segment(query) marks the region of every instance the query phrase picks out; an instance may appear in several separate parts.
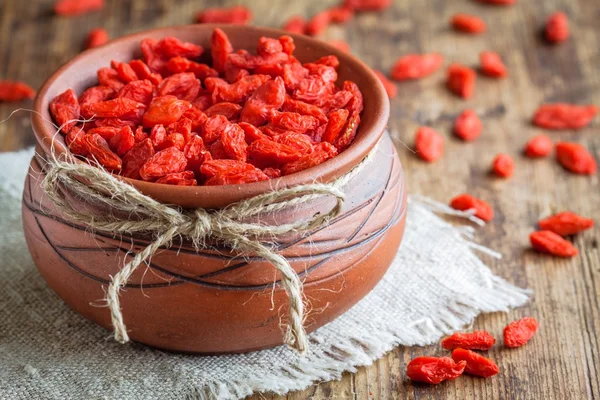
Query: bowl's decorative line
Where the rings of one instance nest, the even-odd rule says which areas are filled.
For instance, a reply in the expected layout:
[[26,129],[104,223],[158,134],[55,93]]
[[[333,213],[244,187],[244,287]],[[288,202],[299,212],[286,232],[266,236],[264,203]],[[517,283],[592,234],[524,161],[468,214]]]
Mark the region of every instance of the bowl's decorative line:
[[[92,248],[84,248],[58,245],[50,240],[38,218],[40,216],[51,219],[59,223],[65,224],[74,229],[82,231],[89,231],[87,227],[66,220],[48,211],[34,206],[24,198],[24,205],[36,215],[35,220],[39,229],[46,240],[59,257],[65,261],[71,268],[88,277],[104,284],[110,284],[110,280],[94,275],[78,266],[66,256],[64,252],[97,251],[121,252],[132,258],[138,253],[133,252],[131,247],[112,246],[100,239],[96,239],[108,246]],[[266,261],[261,257],[248,257],[245,262],[226,267],[216,271],[194,277],[178,274],[166,269],[154,262],[149,263],[149,267],[153,268],[175,279],[164,283],[144,284],[127,283],[124,287],[138,289],[149,289],[182,284],[187,282],[203,286],[228,290],[256,290],[272,288],[281,284],[281,280],[276,280],[272,283],[260,285],[232,285],[209,282],[204,280],[233,270],[245,267],[252,261]],[[287,256],[286,258],[291,261],[309,260],[315,258],[326,257],[297,274],[301,277],[307,275],[326,263],[334,256],[363,246],[380,237],[401,218],[406,209],[401,207],[400,195],[395,203],[393,215],[385,225],[375,231],[366,233],[363,239],[349,246],[337,247],[332,250],[318,253],[312,252],[310,256]],[[335,218],[329,226],[342,222],[356,211],[374,203],[367,214],[348,238],[342,240],[346,243],[350,243],[368,222],[378,207],[381,200],[387,191],[394,189],[400,180],[392,178],[391,169],[384,186],[376,195]],[[319,227],[298,239],[279,247],[278,251],[304,240],[309,244],[315,244],[309,238],[324,228]],[[97,235],[113,239],[110,235],[100,232],[93,232]],[[231,258],[225,255],[212,254],[223,259]],[[126,242],[133,241],[133,237],[122,237]],[[165,248],[166,250],[179,252],[184,249],[178,247],[177,250]],[[210,254],[200,251],[198,253],[206,256]],[[31,201],[31,190],[31,186],[29,192]],[[341,269],[338,273],[344,273]]]

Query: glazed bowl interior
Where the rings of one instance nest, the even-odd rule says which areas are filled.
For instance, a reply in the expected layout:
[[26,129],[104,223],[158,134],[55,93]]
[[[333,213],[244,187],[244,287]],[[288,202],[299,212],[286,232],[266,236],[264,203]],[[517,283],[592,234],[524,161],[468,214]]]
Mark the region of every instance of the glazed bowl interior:
[[[335,179],[346,173],[369,153],[382,136],[389,118],[389,101],[382,85],[370,68],[356,58],[321,41],[306,36],[290,34],[294,39],[296,47],[294,54],[301,62],[310,62],[327,55],[334,54],[340,59],[338,83],[348,80],[354,81],[362,91],[364,98],[364,108],[356,138],[348,148],[337,156],[317,166],[297,173],[271,180],[239,185],[213,186],[182,186],[166,185],[119,177],[147,195],[166,204],[174,204],[187,208],[216,208],[278,188],[283,188],[316,181],[327,182]],[[70,87],[79,95],[87,88],[97,84],[96,72],[99,68],[109,66],[111,60],[126,61],[141,57],[140,43],[143,38],[159,39],[170,36],[201,45],[209,54],[211,34],[216,27],[221,28],[229,37],[235,49],[255,50],[257,42],[260,36],[277,37],[288,33],[278,30],[248,26],[201,24],[157,29],[133,34],[113,41],[102,47],[86,51],[64,65],[49,78],[38,92],[33,106],[37,114],[32,115],[32,126],[38,142],[46,154],[50,154],[52,139],[56,138],[54,152],[59,154],[67,151],[62,135],[57,135],[48,110],[49,102],[56,96]]]

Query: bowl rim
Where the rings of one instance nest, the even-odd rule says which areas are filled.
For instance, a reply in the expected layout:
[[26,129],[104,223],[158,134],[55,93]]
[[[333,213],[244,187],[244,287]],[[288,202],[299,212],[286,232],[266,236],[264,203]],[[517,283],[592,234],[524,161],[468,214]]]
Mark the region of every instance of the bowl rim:
[[374,96],[368,100],[375,103],[374,114],[371,124],[366,125],[361,121],[360,132],[349,147],[334,157],[314,167],[292,174],[269,180],[243,184],[212,186],[180,186],[163,184],[128,178],[114,174],[113,176],[132,185],[141,192],[163,203],[179,205],[185,208],[219,208],[269,191],[318,182],[330,182],[346,174],[372,150],[382,137],[388,122],[390,110],[389,99],[381,82],[369,67],[352,54],[344,52],[326,42],[304,35],[290,33],[282,30],[264,27],[229,24],[189,24],[151,29],[137,32],[114,39],[102,46],[84,51],[60,66],[43,84],[36,94],[33,105],[34,112],[31,117],[32,127],[38,143],[47,154],[53,149],[55,154],[59,155],[69,151],[60,141],[52,148],[55,132],[52,125],[43,117],[44,108],[47,109],[51,100],[48,96],[48,92],[56,80],[74,64],[107,47],[114,47],[134,41],[140,42],[149,35],[177,36],[176,31],[189,30],[207,30],[211,32],[216,28],[221,28],[230,36],[233,31],[253,31],[261,36],[276,37],[287,35],[291,36],[296,44],[307,45],[324,49],[330,54],[337,56],[341,65],[350,65],[358,75],[364,75],[364,87],[371,88]]

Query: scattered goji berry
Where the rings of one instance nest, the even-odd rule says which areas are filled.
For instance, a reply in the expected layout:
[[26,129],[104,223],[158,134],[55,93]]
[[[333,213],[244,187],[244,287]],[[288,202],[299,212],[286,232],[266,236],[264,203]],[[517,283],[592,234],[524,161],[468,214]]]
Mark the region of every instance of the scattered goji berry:
[[291,33],[304,34],[304,33],[306,29],[306,20],[301,16],[293,16],[285,23],[282,29],[286,31]]
[[85,49],[89,49],[101,46],[105,44],[109,41],[109,37],[108,33],[105,29],[101,28],[95,28],[90,31],[87,36],[85,43]]
[[506,67],[497,53],[489,51],[485,51],[480,53],[481,72],[486,75],[491,77],[498,78],[503,78],[507,76],[508,72]]
[[545,31],[545,35],[547,40],[552,43],[558,43],[563,42],[567,40],[570,34],[567,15],[562,12],[554,12],[548,19],[546,23]]
[[577,129],[585,127],[591,122],[598,112],[598,108],[594,105],[576,105],[564,103],[554,103],[552,104],[543,104],[537,109],[533,117],[533,123],[540,127],[548,129]]
[[527,157],[534,158],[547,157],[552,151],[553,145],[552,141],[548,136],[544,135],[537,135],[528,141],[525,147],[524,153]]
[[474,350],[489,350],[496,342],[495,338],[487,331],[476,331],[468,333],[455,333],[441,341],[441,346],[445,349],[451,350],[459,348]]
[[578,254],[578,250],[574,247],[572,243],[566,240],[559,235],[549,230],[543,230],[541,231],[537,231],[530,234],[530,241],[533,248],[537,251],[547,253],[561,257],[572,257]]
[[505,327],[503,335],[504,335],[504,345],[511,348],[521,347],[531,340],[538,328],[538,322],[532,317],[525,317],[519,320],[514,321]]
[[328,10],[330,17],[331,22],[338,23],[344,23],[350,20],[354,15],[354,10],[348,7],[344,6],[336,6],[338,7],[333,7]]
[[483,127],[481,121],[477,115],[476,112],[470,109],[466,109],[456,119],[454,123],[453,130],[455,135],[466,141],[472,141],[479,137],[482,131]]
[[310,19],[306,25],[305,30],[308,35],[314,36],[319,34],[323,32],[331,22],[331,14],[326,10],[320,12],[316,14]]
[[385,9],[391,6],[392,2],[391,0],[344,0],[343,6],[354,11],[377,11]]
[[463,374],[466,366],[466,361],[461,361],[457,363],[452,359],[448,357],[443,357],[439,358],[435,357],[428,357],[422,356],[411,360],[407,366],[407,376],[413,381],[431,384],[438,384],[444,381],[456,379]]
[[480,199],[475,197],[468,194],[462,194],[457,196],[451,200],[450,205],[453,208],[461,211],[474,210],[474,215],[479,218],[483,220],[488,222],[492,220],[494,216],[494,212],[491,206],[486,202]]
[[104,7],[104,0],[58,0],[54,5],[54,11],[57,15],[66,16],[74,16],[84,14],[89,12],[98,11]]
[[389,80],[382,72],[377,70],[372,70],[379,79],[383,85],[389,98],[392,99],[396,97],[397,95],[397,89],[394,83]]
[[451,20],[451,23],[454,29],[461,32],[477,34],[485,32],[487,28],[485,22],[479,17],[463,13],[459,13],[454,15]]
[[20,81],[16,81],[0,80],[0,102],[8,102],[19,101],[24,99],[33,98],[36,92],[28,85]]
[[467,349],[458,348],[452,351],[452,359],[456,362],[466,362],[464,372],[469,374],[486,378],[496,375],[500,370],[494,361],[472,351]]
[[494,159],[492,163],[492,170],[495,175],[502,177],[507,178],[512,176],[514,172],[514,163],[513,159],[509,155],[504,153],[499,153]]
[[443,57],[439,54],[435,53],[430,53],[428,54],[409,54],[401,57],[397,60],[392,68],[390,75],[393,80],[401,81],[411,79],[418,79],[426,77],[436,72],[442,65],[444,61]]
[[447,86],[450,91],[466,100],[472,96],[474,89],[476,74],[474,70],[465,66],[458,64],[453,64],[448,67],[447,76]]
[[52,116],[63,132],[67,132],[74,126],[75,126],[80,115],[80,106],[76,94],[72,89],[69,89],[64,92],[53,99],[49,104],[50,112]]
[[219,23],[242,24],[248,24],[252,19],[252,13],[247,7],[241,6],[234,6],[227,8],[212,8],[206,9],[196,14],[196,22],[201,23]]
[[538,223],[540,229],[551,231],[561,236],[565,236],[574,235],[582,231],[592,228],[594,225],[594,220],[580,216],[570,211],[566,211],[551,216],[541,220]]
[[416,133],[415,140],[415,148],[418,156],[428,162],[435,162],[443,155],[444,149],[444,140],[442,136],[432,128],[423,126],[419,128]]
[[568,142],[560,142],[556,144],[556,156],[558,161],[563,167],[572,172],[577,174],[592,175],[596,173],[597,167],[596,161],[586,148],[579,144]]

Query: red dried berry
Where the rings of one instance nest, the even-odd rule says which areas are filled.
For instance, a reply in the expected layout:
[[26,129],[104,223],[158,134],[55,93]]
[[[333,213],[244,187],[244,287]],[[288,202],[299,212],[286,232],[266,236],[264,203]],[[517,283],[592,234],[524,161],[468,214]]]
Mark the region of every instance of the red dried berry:
[[344,0],[343,6],[351,10],[356,11],[377,11],[385,9],[391,6],[392,2],[391,0]]
[[80,126],[75,126],[69,130],[65,137],[65,142],[72,153],[81,156],[88,156],[89,152],[87,148],[87,144],[85,138],[86,133]]
[[560,142],[556,144],[556,156],[559,163],[565,168],[570,171],[578,174],[591,175],[595,174],[597,169],[597,165],[594,157],[590,154],[586,148],[579,144],[568,142]]
[[265,56],[279,53],[283,51],[283,47],[280,41],[277,39],[265,37],[264,36],[259,38],[257,49],[257,53],[260,55]]
[[274,166],[276,167],[299,159],[303,156],[297,149],[282,143],[279,143],[269,139],[261,139],[253,142],[248,148],[248,153],[250,158],[254,164],[260,167]]
[[397,89],[394,83],[389,80],[382,72],[377,70],[372,70],[379,79],[383,85],[388,96],[391,100],[397,96]]
[[486,378],[496,375],[500,370],[494,361],[472,351],[467,349],[457,348],[452,353],[452,358],[456,363],[466,362],[464,372],[473,375]]
[[553,104],[543,104],[537,109],[533,117],[533,123],[540,127],[550,129],[578,129],[586,126],[591,122],[598,112],[598,108],[594,105],[575,105],[563,103],[555,103]]
[[85,43],[85,49],[89,49],[101,46],[105,44],[109,41],[109,37],[108,33],[105,29],[101,28],[95,28],[90,31],[87,36]]
[[474,215],[479,218],[483,220],[488,222],[492,220],[494,216],[494,212],[491,206],[486,202],[468,194],[462,194],[457,196],[451,200],[450,205],[453,208],[462,211],[473,210],[475,211]]
[[497,53],[489,51],[481,52],[480,54],[481,72],[486,75],[491,77],[498,78],[503,78],[507,76],[508,72],[506,67]]
[[307,23],[305,28],[306,34],[313,36],[317,35],[323,32],[331,22],[331,15],[329,11],[325,10],[314,15]]
[[154,87],[152,83],[148,80],[136,80],[129,83],[122,88],[119,92],[117,96],[118,97],[126,98],[134,101],[140,103],[147,105],[152,101],[154,94]]
[[548,136],[544,135],[537,135],[529,140],[526,145],[524,152],[527,157],[532,158],[546,157],[552,152],[553,146],[552,140]]
[[182,186],[196,186],[197,182],[192,171],[182,171],[184,172],[172,173],[167,175],[157,180],[156,183],[162,184],[166,184]]
[[82,107],[82,114],[95,116],[97,118],[131,118],[136,116],[140,110],[144,110],[146,106],[143,104],[128,98],[123,98],[119,97],[114,99],[86,105]]
[[117,92],[124,86],[124,82],[122,82],[118,72],[115,69],[106,67],[107,68],[100,68],[97,72],[97,76],[99,84],[103,86],[107,86],[111,88],[116,92]]
[[456,14],[452,17],[451,23],[454,29],[466,33],[470,33],[477,34],[485,32],[487,28],[485,22],[479,17],[467,14],[460,13]]
[[392,68],[390,75],[392,80],[401,81],[411,79],[418,79],[426,77],[436,72],[443,65],[444,59],[440,54],[434,53],[430,53],[428,54],[409,54],[399,58]]
[[449,66],[447,73],[447,86],[450,91],[466,100],[472,96],[474,89],[476,74],[474,70],[465,66],[458,64],[453,64]]
[[306,20],[301,16],[293,16],[285,23],[282,29],[288,32],[293,33],[300,34],[304,34],[304,33],[306,29]]
[[162,77],[160,74],[152,72],[148,65],[147,65],[141,60],[133,60],[129,62],[129,64],[140,79],[146,79],[150,81],[153,85],[158,86],[162,81]]
[[315,146],[312,153],[303,156],[297,160],[284,165],[281,171],[283,175],[287,175],[308,169],[322,163],[338,154],[337,148],[327,142],[322,142]]
[[212,8],[206,9],[196,14],[196,23],[219,23],[242,24],[248,24],[252,19],[253,15],[249,9],[243,6],[232,6],[234,7],[216,8]]
[[441,346],[445,349],[451,350],[459,348],[474,350],[489,350],[496,342],[495,338],[487,331],[476,331],[468,333],[455,333],[441,341]]
[[560,235],[548,230],[544,230],[540,231],[537,231],[530,234],[530,241],[533,248],[537,251],[547,253],[561,257],[572,257],[578,254],[578,250],[574,247],[572,243],[564,239]]
[[135,81],[139,79],[137,75],[131,66],[127,63],[118,62],[113,60],[110,65],[116,70],[119,77],[122,82],[127,83]]
[[335,143],[337,139],[340,135],[346,125],[346,123],[350,114],[348,110],[342,109],[333,111],[329,115],[329,120],[327,124],[327,127],[323,135],[321,140],[327,142],[331,143]]
[[99,163],[101,166],[110,171],[120,170],[122,166],[122,160],[118,155],[111,151],[106,140],[97,134],[88,134],[84,136],[85,145],[90,157]]
[[355,111],[350,116],[343,131],[337,138],[334,143],[335,146],[339,152],[345,150],[351,143],[354,139],[356,135],[358,127],[360,123],[360,117],[359,113]]
[[174,96],[161,96],[153,99],[143,117],[143,125],[150,128],[158,124],[168,125],[179,120],[181,117],[191,106],[189,102],[181,100]]
[[[288,97],[285,101],[282,107],[282,111],[289,112],[293,112],[298,113],[302,115],[308,115],[313,117],[317,119],[321,124],[327,122],[328,118],[323,111],[317,106],[300,101],[292,99]],[[341,105],[345,107],[345,104]]]
[[246,162],[248,155],[247,148],[247,144],[245,140],[245,132],[238,124],[227,124],[222,131],[221,140],[223,144],[223,147],[229,158],[241,161]]
[[444,138],[437,132],[429,127],[421,127],[416,131],[415,142],[415,148],[418,156],[422,159],[428,162],[435,162],[443,155],[444,147]]
[[16,81],[0,80],[0,102],[6,102],[21,101],[21,100],[35,97],[36,92],[28,85],[20,81]]
[[183,152],[173,147],[170,147],[155,154],[142,166],[139,172],[142,179],[150,181],[160,178],[172,173],[175,173],[184,171],[187,164],[187,160]]
[[[79,98],[79,103],[81,107],[86,105],[104,101],[111,99],[115,95],[115,91],[111,88],[106,86],[94,86],[85,90]],[[85,117],[92,117],[90,115],[81,114]]]
[[[310,116],[292,112],[287,112],[271,111],[268,116],[270,125],[276,128],[294,132],[305,133],[316,128],[321,124],[317,118]],[[345,109],[346,115],[348,112]]]
[[502,177],[507,178],[512,176],[514,172],[514,162],[512,158],[508,154],[500,153],[494,159],[492,163],[492,171],[498,176]]
[[467,362],[463,361],[457,363],[449,357],[443,357],[439,358],[435,357],[417,357],[409,362],[407,366],[407,376],[413,381],[431,384],[438,384],[444,381],[456,379],[463,374]]
[[108,143],[121,129],[121,127],[105,126],[101,126],[89,130],[87,133],[91,135],[92,134],[97,134],[107,141]]
[[238,184],[255,182],[269,179],[270,178],[259,169],[250,164],[235,160],[211,160],[213,161],[208,161],[201,166],[200,171],[207,179],[204,185],[210,185]]
[[172,95],[182,100],[190,102],[196,98],[200,92],[201,86],[200,82],[193,73],[188,72],[184,73],[175,74],[163,80],[158,88],[158,96],[163,96]]
[[336,6],[338,7],[333,7],[328,10],[330,17],[331,22],[336,23],[344,23],[348,21],[353,18],[354,14],[354,10],[344,6]]
[[526,317],[516,321],[512,322],[504,328],[504,342],[507,347],[512,348],[521,347],[531,340],[538,328],[538,323],[533,317]]
[[69,89],[54,98],[49,104],[50,112],[54,120],[59,126],[63,132],[67,132],[74,126],[75,126],[80,115],[80,106],[76,94],[72,89]]
[[238,118],[243,107],[234,103],[222,102],[214,105],[205,110],[206,116],[211,117],[217,115],[221,115],[225,116],[229,120],[233,120]]
[[54,5],[54,11],[57,15],[66,16],[75,16],[83,14],[90,12],[97,11],[104,7],[104,0],[58,0]]
[[580,216],[570,211],[566,211],[551,216],[541,220],[538,223],[540,229],[551,231],[561,236],[565,236],[574,235],[582,231],[592,228],[594,225],[594,220]]
[[134,147],[135,143],[135,138],[134,134],[132,130],[129,126],[125,126],[119,130],[116,135],[111,138],[109,142],[109,147],[118,155],[122,157],[130,150]]
[[567,15],[562,12],[554,12],[548,19],[546,23],[545,31],[545,35],[547,40],[552,43],[558,43],[563,42],[567,40],[570,34],[570,33]]
[[245,104],[241,114],[241,121],[249,123],[258,126],[263,125],[267,120],[268,111],[280,109],[285,100],[286,93],[283,81],[279,76],[273,80],[267,82],[260,86],[252,95]]
[[454,123],[453,130],[455,135],[466,141],[472,141],[479,137],[482,131],[483,127],[481,121],[474,110],[468,109],[462,112],[457,118]]

